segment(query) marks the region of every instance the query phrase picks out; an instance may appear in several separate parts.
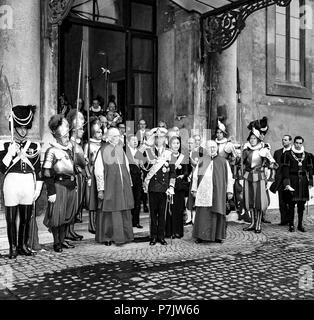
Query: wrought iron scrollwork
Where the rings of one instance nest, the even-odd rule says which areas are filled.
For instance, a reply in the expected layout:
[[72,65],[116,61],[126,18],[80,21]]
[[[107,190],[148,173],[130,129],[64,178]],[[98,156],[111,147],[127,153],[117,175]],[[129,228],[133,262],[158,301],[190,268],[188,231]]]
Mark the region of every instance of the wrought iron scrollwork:
[[68,14],[71,8],[74,1],[75,0],[49,0],[48,5],[48,18],[50,23],[53,24],[61,24],[62,22]]
[[239,5],[238,7],[230,9],[218,14],[209,15],[202,18],[202,22],[204,49],[208,52],[220,52],[226,49],[232,45],[245,26],[245,21],[249,15],[256,11],[275,4],[279,6],[288,6],[292,0],[255,0],[257,1]]

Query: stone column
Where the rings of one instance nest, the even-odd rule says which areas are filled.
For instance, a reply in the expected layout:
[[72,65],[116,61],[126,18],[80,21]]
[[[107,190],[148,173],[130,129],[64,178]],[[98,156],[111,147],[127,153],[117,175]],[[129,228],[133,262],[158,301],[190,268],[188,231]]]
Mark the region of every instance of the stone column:
[[[6,76],[10,85],[14,105],[23,104],[32,104],[37,106],[35,120],[30,134],[33,138],[40,139],[39,121],[40,113],[40,30],[40,1],[36,0],[19,1],[11,0],[0,0],[0,69],[3,65],[2,74]],[[7,121],[9,106],[6,102],[7,90],[1,81],[0,91],[2,104],[0,108],[0,135],[5,136],[9,136]]]
[[229,136],[233,136],[236,137],[237,129],[237,93],[236,95],[237,87],[237,41],[231,47],[225,50],[220,54],[217,54],[218,70],[218,81],[216,89],[217,112],[217,116],[224,116]]

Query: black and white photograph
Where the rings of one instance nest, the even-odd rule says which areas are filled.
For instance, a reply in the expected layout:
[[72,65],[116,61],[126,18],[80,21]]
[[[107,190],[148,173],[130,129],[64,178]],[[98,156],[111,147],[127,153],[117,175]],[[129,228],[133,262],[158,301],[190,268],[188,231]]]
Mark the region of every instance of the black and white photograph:
[[314,68],[314,2],[310,0],[0,0],[0,300],[101,301],[106,309],[106,319],[153,319],[164,318],[199,319],[207,314],[207,303],[238,301],[302,301],[314,299],[313,277],[314,273]]

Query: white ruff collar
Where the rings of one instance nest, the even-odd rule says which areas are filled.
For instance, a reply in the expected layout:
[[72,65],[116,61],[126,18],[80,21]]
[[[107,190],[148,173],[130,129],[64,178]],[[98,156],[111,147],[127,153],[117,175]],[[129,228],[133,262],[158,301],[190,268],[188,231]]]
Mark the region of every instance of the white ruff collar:
[[54,142],[50,143],[50,145],[59,149],[66,150],[71,150],[71,146],[70,142],[67,146],[64,146],[60,144],[57,142]]
[[294,145],[292,145],[291,149],[294,153],[299,154],[304,153],[304,146],[301,147],[301,150],[296,150]]
[[90,142],[96,143],[100,143],[101,141],[101,139],[90,138]]
[[229,142],[228,141],[226,137],[222,138],[224,139],[218,140],[216,137],[215,141],[217,144],[221,144]]
[[258,150],[262,148],[263,147],[261,143],[259,143],[255,146],[254,147],[250,145],[252,144],[248,143],[247,145],[247,149],[248,148],[251,150]]

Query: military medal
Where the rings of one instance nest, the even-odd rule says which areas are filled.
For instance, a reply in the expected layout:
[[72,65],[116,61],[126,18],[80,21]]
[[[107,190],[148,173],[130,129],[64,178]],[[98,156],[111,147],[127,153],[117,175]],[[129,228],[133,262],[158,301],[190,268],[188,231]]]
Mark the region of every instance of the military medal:
[[163,173],[166,173],[167,171],[167,170],[164,166],[162,169]]

